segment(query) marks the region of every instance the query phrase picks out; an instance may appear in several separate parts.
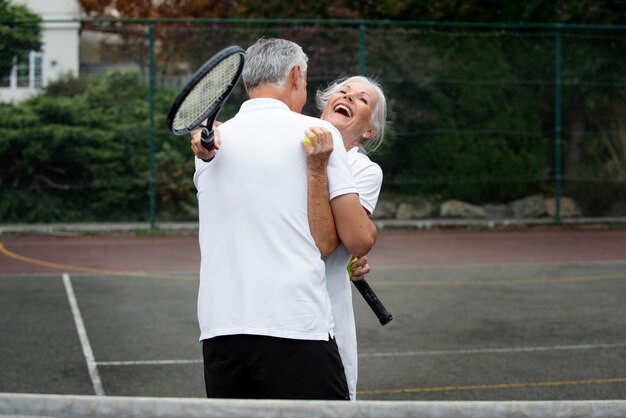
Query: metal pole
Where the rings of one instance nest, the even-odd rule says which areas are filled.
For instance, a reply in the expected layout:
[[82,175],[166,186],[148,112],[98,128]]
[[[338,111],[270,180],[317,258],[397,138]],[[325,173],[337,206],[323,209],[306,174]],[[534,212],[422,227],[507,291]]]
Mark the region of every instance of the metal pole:
[[149,25],[149,186],[150,228],[153,232],[156,228],[156,180],[155,157],[155,114],[154,97],[155,85],[154,34],[155,22],[150,22]]
[[366,47],[365,34],[365,26],[362,22],[359,26],[359,67],[358,71],[360,75],[365,75],[365,51]]
[[555,73],[555,85],[554,110],[555,114],[554,151],[555,154],[554,159],[555,169],[554,167],[555,179],[555,223],[561,223],[560,211],[561,185],[562,180],[561,171],[561,138],[562,134],[561,105],[562,94],[561,87],[561,33],[558,29],[555,33],[555,55],[554,59]]

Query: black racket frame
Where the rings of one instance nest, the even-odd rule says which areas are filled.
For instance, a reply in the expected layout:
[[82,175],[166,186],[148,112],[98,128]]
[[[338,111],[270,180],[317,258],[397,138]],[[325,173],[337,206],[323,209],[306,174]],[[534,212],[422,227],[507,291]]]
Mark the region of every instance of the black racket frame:
[[[201,136],[201,140],[204,147],[209,150],[213,149],[214,143],[214,139],[213,124],[217,116],[223,105],[231,94],[241,77],[245,59],[245,51],[239,46],[234,45],[223,49],[210,58],[195,72],[190,80],[183,88],[175,99],[171,106],[167,116],[167,125],[171,132],[177,135],[182,135],[198,129],[202,129]],[[216,66],[222,61],[235,54],[240,54],[241,58],[238,70],[230,85],[226,88],[224,92],[214,103],[214,104],[201,113],[193,122],[181,129],[173,128],[174,120],[179,109],[183,102],[199,82]],[[206,125],[201,123],[206,119],[207,121]]]

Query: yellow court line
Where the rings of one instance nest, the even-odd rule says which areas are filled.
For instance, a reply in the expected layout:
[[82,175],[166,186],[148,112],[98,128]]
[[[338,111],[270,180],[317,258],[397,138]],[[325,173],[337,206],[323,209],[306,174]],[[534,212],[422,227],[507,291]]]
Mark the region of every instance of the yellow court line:
[[605,384],[614,383],[626,383],[626,378],[611,378],[607,379],[597,379],[581,380],[559,381],[536,382],[501,384],[478,385],[456,386],[435,387],[423,388],[409,388],[381,390],[369,390],[357,391],[357,395],[375,395],[386,394],[417,393],[439,392],[452,391],[477,390],[510,389],[557,386],[580,385]]
[[0,241],[0,253],[1,253],[10,258],[30,264],[37,265],[66,272],[74,272],[97,273],[110,275],[123,276],[145,277],[154,278],[180,278],[180,276],[168,275],[152,274],[144,272],[128,271],[120,271],[88,267],[84,267],[57,263],[49,262],[21,255],[15,253],[9,250]]
[[596,275],[569,277],[512,279],[476,280],[465,280],[461,279],[457,280],[426,280],[422,281],[418,280],[413,281],[385,280],[372,280],[377,286],[392,285],[423,286],[491,286],[516,285],[547,284],[552,283],[562,283],[585,282],[612,280],[621,280],[626,279],[626,274],[620,273],[621,274]]
[[14,253],[6,248],[3,243],[0,243],[0,252],[10,258],[27,263],[64,271],[74,271],[98,273],[115,274],[121,274],[122,272],[104,269],[77,266],[55,263],[40,260]]
[[[583,276],[557,278],[517,279],[477,280],[452,280],[398,281],[374,280],[377,286],[396,285],[421,286],[484,286],[523,285],[557,283],[588,282],[610,280],[619,280],[626,279],[626,274],[620,274]],[[0,252],[10,258],[36,265],[64,271],[72,271],[107,274],[113,275],[136,276],[162,278],[180,278],[180,276],[150,274],[143,272],[127,272],[54,263],[23,256],[10,251],[0,241]]]

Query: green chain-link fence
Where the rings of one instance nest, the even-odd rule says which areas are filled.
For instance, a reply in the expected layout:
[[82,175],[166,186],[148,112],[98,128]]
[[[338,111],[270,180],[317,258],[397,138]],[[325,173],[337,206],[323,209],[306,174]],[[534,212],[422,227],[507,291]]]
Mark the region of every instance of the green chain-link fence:
[[[80,76],[45,81],[46,70],[30,60],[26,65],[0,51],[0,60],[14,64],[10,73],[1,75],[0,101],[8,102],[9,93],[28,84],[40,93],[27,100],[0,105],[0,223],[82,221],[163,221],[196,220],[192,157],[187,137],[174,137],[165,127],[165,113],[178,90],[203,61],[225,46],[236,44],[245,48],[261,36],[288,38],[301,44],[309,56],[309,102],[304,113],[317,114],[312,98],[317,88],[338,77],[361,73],[380,79],[390,103],[390,123],[383,146],[370,157],[381,165],[385,174],[381,202],[414,204],[415,210],[407,217],[437,217],[448,200],[460,200],[480,209],[471,216],[488,217],[547,216],[559,222],[562,216],[626,216],[626,27],[591,26],[400,23],[358,21],[139,20],[81,20],[80,25]],[[224,120],[234,114],[246,95],[240,86],[219,117]],[[520,212],[516,203],[545,198],[549,204],[540,210]],[[7,30],[29,22],[3,21],[0,28]],[[28,56],[36,60],[48,53],[44,50]],[[388,217],[400,216],[394,212],[377,214]]]

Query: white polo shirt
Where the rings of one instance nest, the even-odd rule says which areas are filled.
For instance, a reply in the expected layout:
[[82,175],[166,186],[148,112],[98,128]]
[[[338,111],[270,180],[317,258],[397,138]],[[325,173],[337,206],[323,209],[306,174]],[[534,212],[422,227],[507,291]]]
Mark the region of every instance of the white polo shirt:
[[[353,306],[351,282],[348,275],[347,266],[352,256],[343,245],[339,244],[338,248],[324,259],[327,273],[327,286],[331,300],[336,340],[344,368],[351,401],[356,399],[356,391],[358,371],[357,339]],[[382,185],[383,175],[381,168],[364,154],[359,151],[357,146],[348,151],[348,159],[351,171],[357,184],[361,205],[372,214],[375,209]]]
[[348,165],[346,153],[339,132],[327,122],[290,111],[284,103],[273,99],[253,99],[244,103],[236,116],[219,127],[221,146],[218,156],[208,164],[196,158],[196,172],[194,177],[199,205],[201,263],[198,302],[198,315],[201,340],[221,335],[252,334],[296,339],[325,340],[334,335],[330,301],[326,286],[325,267],[310,231],[307,213],[307,173],[305,156],[301,144],[305,129],[314,126],[324,126],[333,132],[334,148],[328,167],[329,191],[331,199],[339,195],[358,192]]
[[361,204],[371,215],[374,211],[380,194],[383,178],[383,172],[379,165],[372,161],[367,155],[360,151],[358,147],[353,147],[347,153],[349,163],[351,172],[356,182]]

